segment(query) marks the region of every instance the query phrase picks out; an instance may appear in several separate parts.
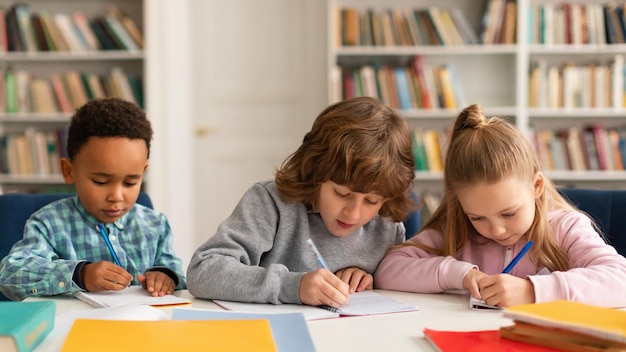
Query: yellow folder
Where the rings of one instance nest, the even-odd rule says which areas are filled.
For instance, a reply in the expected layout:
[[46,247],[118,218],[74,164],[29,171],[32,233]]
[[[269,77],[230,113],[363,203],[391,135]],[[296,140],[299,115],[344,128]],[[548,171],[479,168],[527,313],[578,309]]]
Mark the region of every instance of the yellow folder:
[[96,320],[87,319],[76,319],[63,345],[62,352],[92,351],[90,352],[109,351],[124,352],[153,351],[276,351],[270,325],[268,320],[173,320],[148,321]]

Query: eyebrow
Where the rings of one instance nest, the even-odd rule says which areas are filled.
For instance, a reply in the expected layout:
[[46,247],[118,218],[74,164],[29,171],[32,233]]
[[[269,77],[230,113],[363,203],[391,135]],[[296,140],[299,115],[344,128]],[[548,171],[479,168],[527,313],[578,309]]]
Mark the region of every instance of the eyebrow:
[[[519,205],[515,205],[508,208],[499,211],[496,213],[505,213],[517,210],[518,208],[519,210]],[[472,216],[483,217],[484,215],[475,214],[463,211],[468,216]]]
[[[95,173],[91,173],[91,176],[110,177],[114,176],[113,175],[108,173],[101,172],[97,172]],[[143,176],[140,174],[133,174],[129,175],[125,175],[124,178],[140,178]]]

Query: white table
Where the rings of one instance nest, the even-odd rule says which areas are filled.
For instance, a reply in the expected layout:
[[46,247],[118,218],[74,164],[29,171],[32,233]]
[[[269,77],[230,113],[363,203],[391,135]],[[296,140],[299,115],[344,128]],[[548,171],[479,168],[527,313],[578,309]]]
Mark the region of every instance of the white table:
[[[432,329],[465,331],[497,329],[502,326],[512,324],[510,320],[503,318],[501,311],[473,311],[468,308],[469,295],[449,293],[443,294],[419,294],[380,290],[375,291],[379,293],[418,307],[420,311],[380,315],[329,319],[308,321],[308,326],[317,351],[321,352],[330,351],[392,351],[396,352],[407,351],[436,351],[423,336],[423,328],[427,327]],[[27,301],[50,299],[57,303],[57,315],[76,309],[93,309],[89,305],[70,296],[61,296],[50,298],[28,298]],[[176,294],[191,299],[193,308],[213,309],[222,309],[210,301],[193,298],[187,291],[177,291]],[[58,350],[57,346],[46,346],[45,343],[37,348],[37,352],[50,352]]]

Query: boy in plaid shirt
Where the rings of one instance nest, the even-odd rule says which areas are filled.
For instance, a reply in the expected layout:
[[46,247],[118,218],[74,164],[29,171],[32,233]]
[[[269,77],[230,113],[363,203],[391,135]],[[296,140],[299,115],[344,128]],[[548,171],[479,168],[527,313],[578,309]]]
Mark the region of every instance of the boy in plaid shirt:
[[10,299],[20,300],[30,296],[44,296],[83,291],[96,292],[110,290],[121,290],[130,285],[142,285],[152,296],[161,296],[186,287],[181,260],[174,254],[170,225],[165,215],[136,203],[147,166],[153,131],[144,111],[133,103],[113,98],[91,101],[79,108],[71,120],[67,144],[67,158],[61,158],[61,169],[66,183],[75,185],[76,196],[53,202],[33,214],[26,223],[23,238],[14,245],[9,253],[0,263],[0,291]]

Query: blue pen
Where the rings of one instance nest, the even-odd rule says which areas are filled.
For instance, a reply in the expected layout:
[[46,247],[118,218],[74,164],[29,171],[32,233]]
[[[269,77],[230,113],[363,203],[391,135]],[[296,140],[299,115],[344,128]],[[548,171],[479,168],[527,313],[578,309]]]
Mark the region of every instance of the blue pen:
[[509,274],[513,268],[529,250],[533,244],[533,240],[530,240],[521,250],[505,268],[502,272],[504,274]]
[[306,242],[314,254],[318,263],[321,268],[328,270],[330,270],[328,267],[321,254],[313,242],[312,239],[307,239]]
[[104,226],[102,223],[98,223],[98,230],[99,228],[101,234],[104,239],[107,246],[114,260],[115,264],[121,267],[121,264],[117,255],[109,239]]

